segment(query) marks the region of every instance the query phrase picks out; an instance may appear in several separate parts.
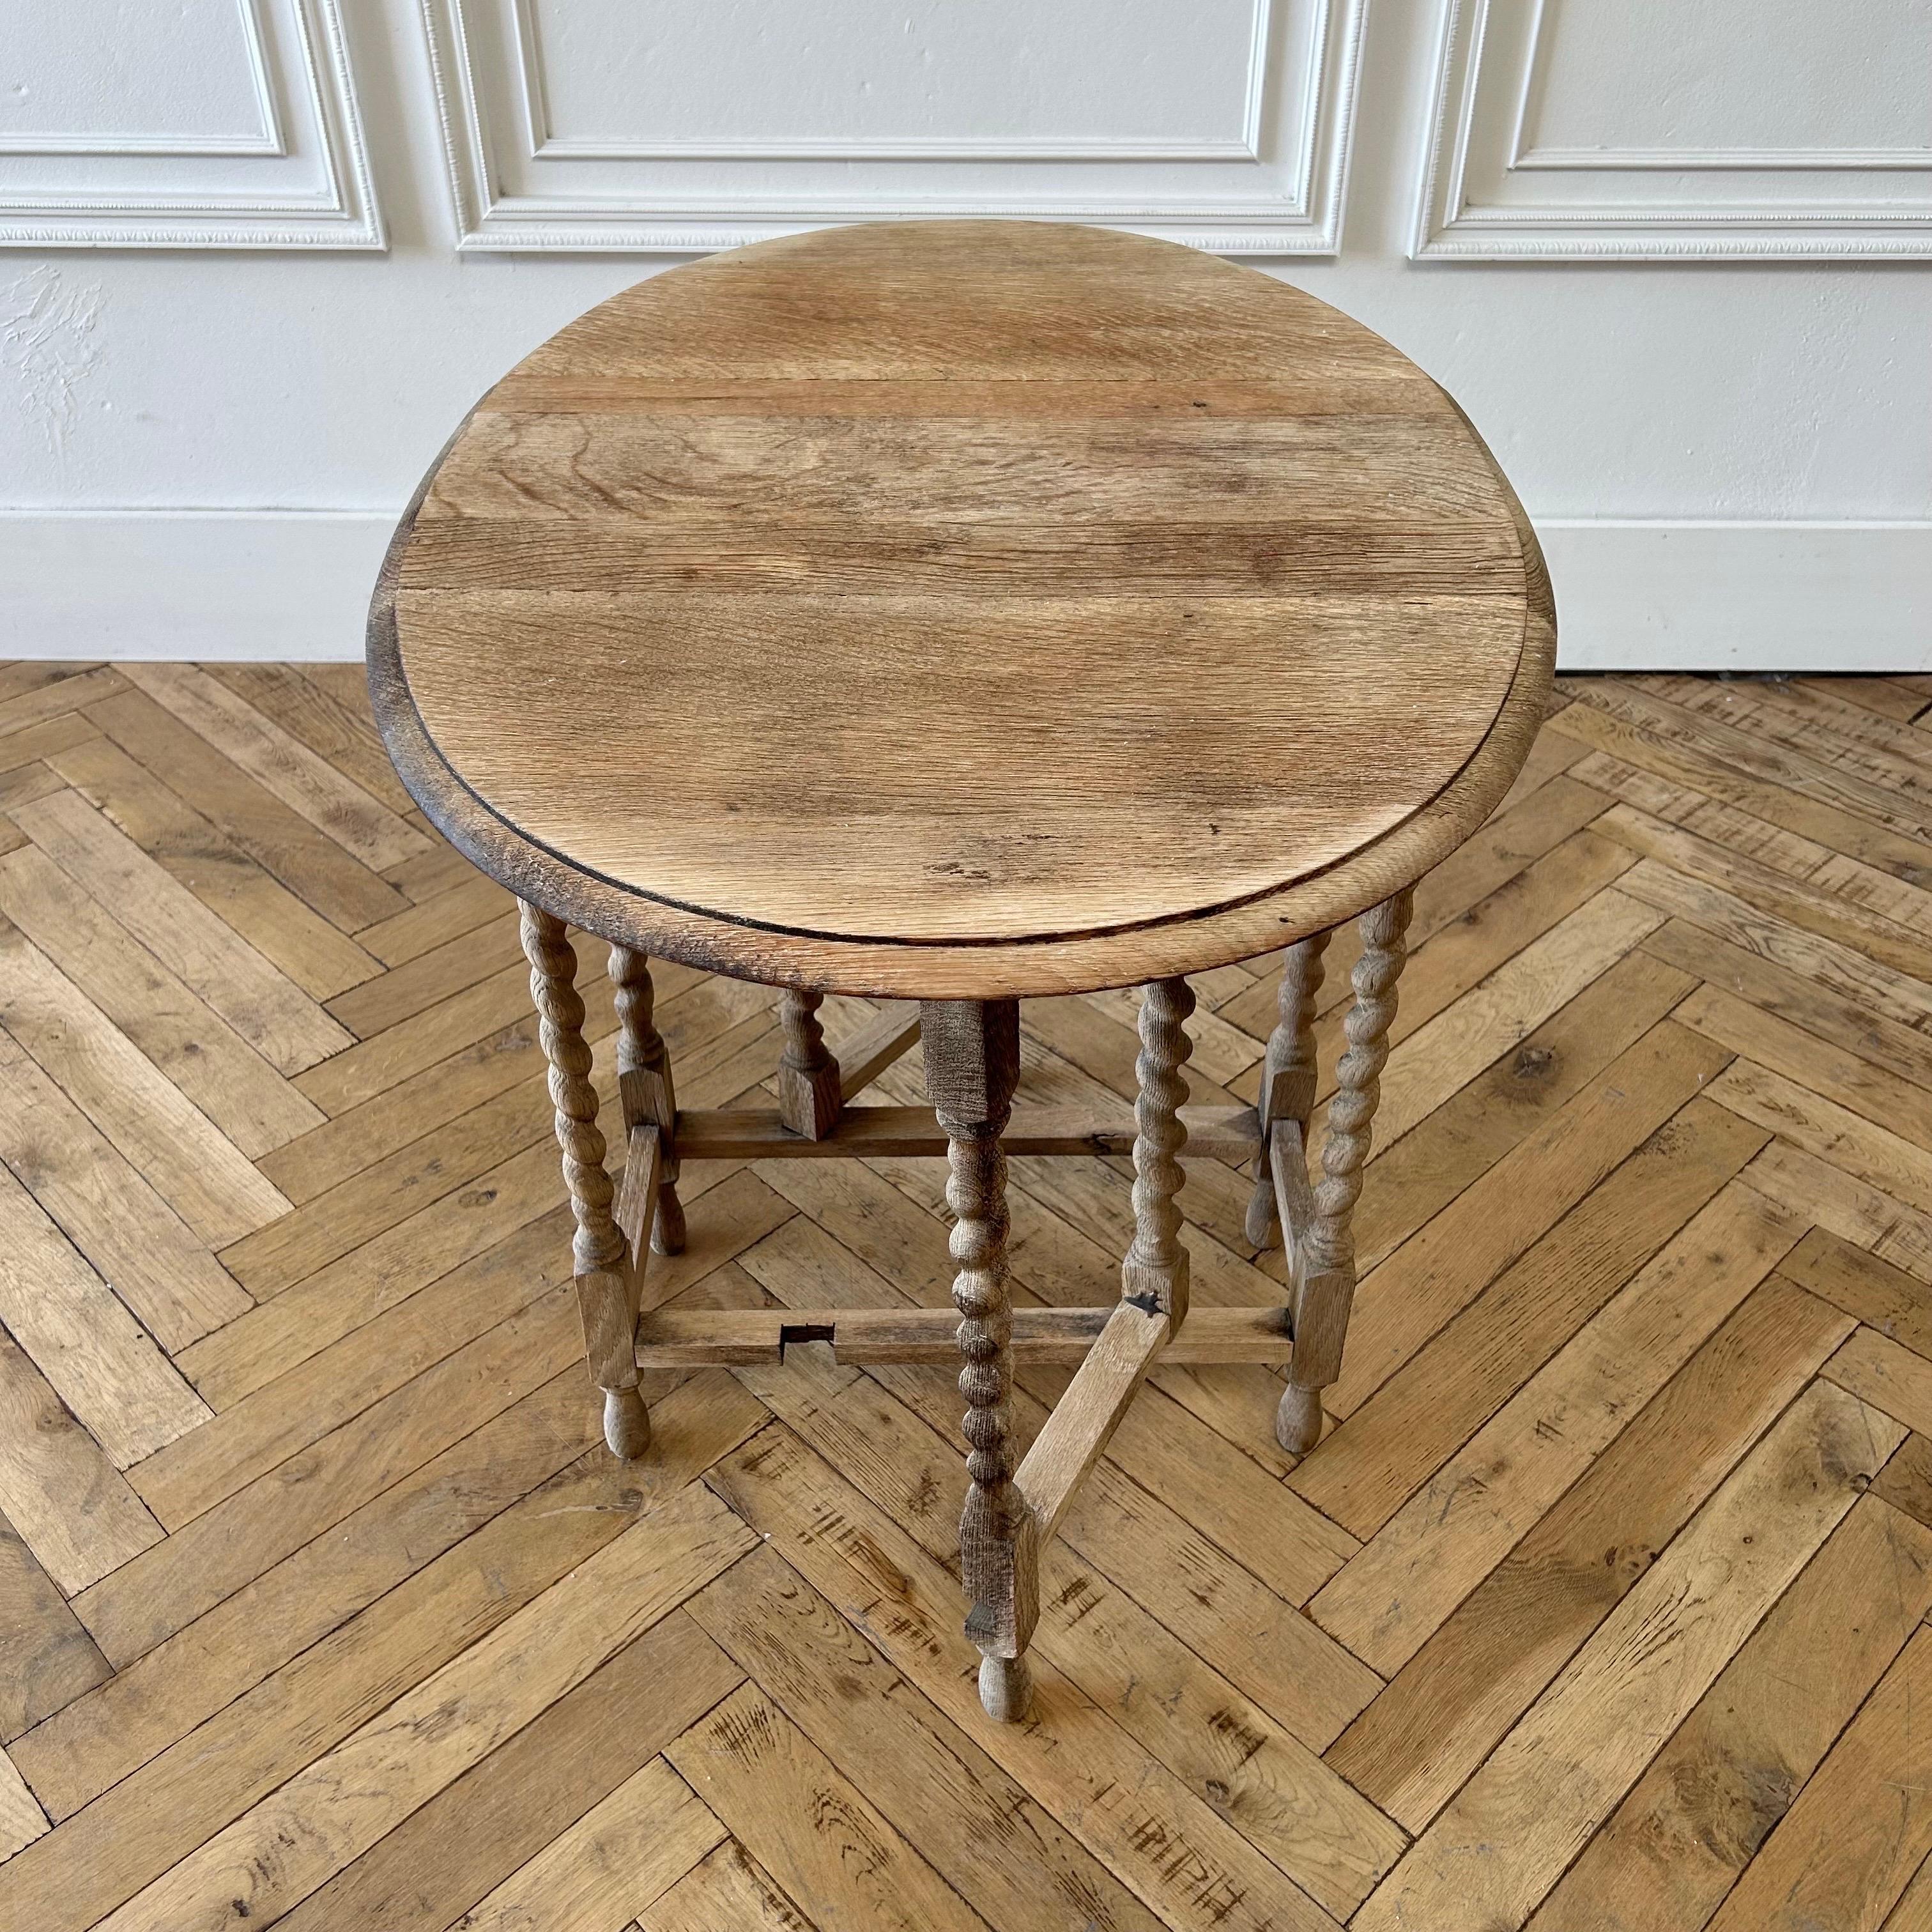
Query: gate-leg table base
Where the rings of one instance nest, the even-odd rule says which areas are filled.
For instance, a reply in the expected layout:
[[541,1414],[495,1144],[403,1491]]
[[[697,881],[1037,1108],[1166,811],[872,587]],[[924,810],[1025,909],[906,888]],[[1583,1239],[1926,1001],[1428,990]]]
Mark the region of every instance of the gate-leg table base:
[[[618,1185],[607,1174],[573,952],[560,920],[526,904],[522,924],[577,1231],[577,1285],[591,1378],[604,1392],[606,1442],[626,1460],[645,1454],[651,1436],[639,1370],[779,1363],[793,1343],[825,1341],[848,1364],[959,1360],[970,1485],[960,1530],[968,1636],[981,1650],[981,1702],[995,1719],[1023,1719],[1031,1696],[1026,1653],[1037,1618],[1039,1555],[1149,1372],[1160,1362],[1286,1364],[1275,1432],[1289,1454],[1305,1454],[1322,1434],[1323,1388],[1338,1376],[1356,1275],[1351,1222],[1368,1153],[1412,901],[1407,889],[1365,914],[1318,1183],[1310,1184],[1305,1144],[1318,1083],[1312,1026],[1327,934],[1291,945],[1256,1108],[1188,1109],[1184,1073],[1193,995],[1184,977],[1151,982],[1141,1004],[1138,1094],[1132,1120],[1012,1106],[1020,1062],[1017,1000],[934,1000],[885,1006],[840,1061],[824,1047],[815,994],[786,992],[778,1108],[680,1111],[641,952],[612,950],[627,1160]],[[955,1309],[640,1310],[648,1256],[683,1246],[674,1180],[688,1160],[941,1154],[948,1158]],[[1012,1310],[1008,1291],[1006,1165],[1009,1152],[1132,1155],[1136,1228],[1114,1306]],[[1257,1163],[1247,1232],[1258,1247],[1286,1240],[1292,1271],[1286,1307],[1190,1309],[1188,1254],[1180,1240],[1183,1149]],[[1077,1372],[1017,1468],[1010,1450],[1011,1386],[1017,1362],[1074,1364]],[[846,1106],[917,1039],[932,1108]]]

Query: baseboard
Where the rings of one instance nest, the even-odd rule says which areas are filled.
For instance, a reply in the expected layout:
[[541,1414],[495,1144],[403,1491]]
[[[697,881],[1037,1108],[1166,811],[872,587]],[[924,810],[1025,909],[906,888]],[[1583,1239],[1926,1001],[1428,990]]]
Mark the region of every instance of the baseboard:
[[397,512],[128,509],[80,513],[0,511],[0,625],[5,656],[50,658],[345,660],[362,656],[368,602]]
[[[1932,670],[1932,523],[1622,521],[1553,519],[1538,525],[1557,590],[1563,668],[1850,671]],[[0,510],[0,628],[7,656],[59,658],[350,659],[361,656],[366,602],[394,517],[389,512],[124,510],[74,513]]]
[[1922,672],[1932,668],[1932,522],[1748,522],[1550,520],[1537,524],[1557,594],[1560,667],[1566,670],[1673,670],[1702,671]]

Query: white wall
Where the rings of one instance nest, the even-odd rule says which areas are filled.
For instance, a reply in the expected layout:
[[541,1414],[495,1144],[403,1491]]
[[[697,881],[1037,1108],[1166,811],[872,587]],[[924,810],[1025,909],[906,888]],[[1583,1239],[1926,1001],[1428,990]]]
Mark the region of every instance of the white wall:
[[608,293],[706,247],[818,221],[940,208],[1079,215],[1238,251],[1368,322],[1446,382],[1492,445],[1546,539],[1570,664],[1925,668],[1932,649],[1932,0],[1374,0],[1366,26],[1343,0],[16,0],[0,44],[0,586],[6,655],[356,656],[365,593],[388,521],[475,395],[553,329]]

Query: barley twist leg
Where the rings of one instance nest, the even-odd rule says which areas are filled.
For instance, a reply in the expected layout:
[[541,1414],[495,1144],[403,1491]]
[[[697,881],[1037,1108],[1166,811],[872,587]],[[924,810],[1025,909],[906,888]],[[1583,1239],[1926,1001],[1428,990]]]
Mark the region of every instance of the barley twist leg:
[[650,1418],[638,1390],[634,1349],[636,1309],[623,1238],[613,1215],[614,1188],[604,1167],[605,1142],[597,1125],[598,1098],[591,1079],[592,1055],[583,1036],[584,1007],[574,983],[577,958],[562,922],[531,904],[521,908],[520,939],[528,961],[565,1178],[577,1224],[573,1246],[576,1283],[591,1379],[604,1391],[604,1427],[613,1452],[628,1460],[641,1455],[650,1442]]
[[1278,1019],[1268,1042],[1257,1104],[1261,1136],[1256,1165],[1256,1184],[1247,1212],[1245,1231],[1250,1244],[1262,1250],[1274,1246],[1281,1238],[1269,1158],[1269,1130],[1276,1120],[1293,1120],[1301,1127],[1304,1144],[1313,1108],[1318,1075],[1314,1034],[1315,1004],[1325,976],[1325,956],[1330,934],[1322,932],[1296,942],[1287,950],[1278,994]]
[[618,1062],[626,1132],[640,1124],[655,1123],[662,1129],[662,1161],[658,1195],[650,1237],[652,1251],[664,1256],[682,1252],[686,1232],[683,1210],[676,1193],[676,1106],[668,1052],[654,1022],[654,991],[647,957],[642,951],[614,944],[609,955],[608,974],[614,989],[614,1007],[620,1024]]
[[1360,922],[1363,953],[1352,970],[1354,1003],[1344,1024],[1347,1045],[1338,1067],[1337,1088],[1329,1107],[1321,1179],[1313,1190],[1312,1222],[1296,1257],[1294,1345],[1287,1388],[1277,1411],[1276,1438],[1290,1454],[1303,1454],[1318,1440],[1322,1424],[1322,1390],[1338,1377],[1356,1276],[1352,1215],[1362,1188],[1362,1170],[1371,1149],[1373,1116],[1379,1099],[1379,1078],[1389,1054],[1388,1034],[1397,1011],[1397,982],[1406,957],[1406,934],[1412,908],[1412,892],[1406,889],[1364,914]]
[[1179,1116],[1189,1090],[1182,1070],[1192,1050],[1185,1023],[1195,1009],[1195,996],[1184,977],[1154,982],[1146,987],[1138,1018],[1141,1049],[1137,1060],[1136,1136],[1132,1156],[1136,1173],[1132,1195],[1137,1228],[1122,1269],[1122,1295],[1149,1301],[1168,1314],[1170,1333],[1179,1328],[1186,1313],[1189,1282],[1189,1257],[1179,1238],[1182,1219],[1175,1198],[1186,1178],[1178,1157],[1186,1141],[1186,1129]]
[[949,1246],[957,1270],[952,1294],[961,1317],[958,1333],[970,1486],[960,1528],[962,1574],[970,1604],[965,1632],[982,1652],[980,1682],[982,1705],[992,1717],[1010,1721],[1025,1716],[1031,1685],[1024,1655],[1037,1614],[1031,1518],[1012,1480],[1010,1401],[1012,1369],[1006,1251],[1010,1224],[1005,1194],[1006,1160],[998,1140],[1008,1119],[1018,1067],[1017,1005],[1010,1002],[927,1002],[921,1014],[928,1093],[949,1142],[948,1204],[955,1218]]

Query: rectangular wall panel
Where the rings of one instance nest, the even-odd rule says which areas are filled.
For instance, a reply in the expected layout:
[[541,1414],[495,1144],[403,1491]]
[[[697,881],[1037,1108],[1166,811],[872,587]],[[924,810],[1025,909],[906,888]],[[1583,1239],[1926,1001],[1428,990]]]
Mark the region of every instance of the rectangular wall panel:
[[948,212],[1094,220],[1240,252],[1332,253],[1338,243],[1362,0],[424,0],[462,247],[466,249],[681,250],[718,248],[825,223]]
[[1855,5],[1820,7],[1810,0],[1448,0],[1439,86],[1412,254],[1419,258],[1515,260],[1924,256],[1932,251],[1932,6],[1924,0],[1858,0]]
[[164,8],[147,0],[14,0],[0,30],[0,247],[380,248],[382,245],[335,0],[184,0]]

